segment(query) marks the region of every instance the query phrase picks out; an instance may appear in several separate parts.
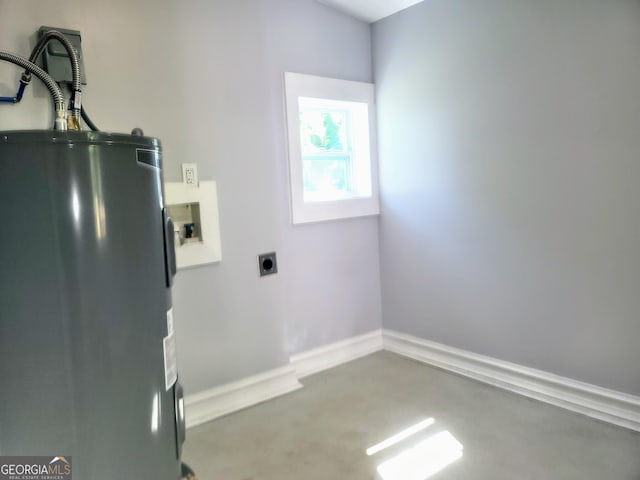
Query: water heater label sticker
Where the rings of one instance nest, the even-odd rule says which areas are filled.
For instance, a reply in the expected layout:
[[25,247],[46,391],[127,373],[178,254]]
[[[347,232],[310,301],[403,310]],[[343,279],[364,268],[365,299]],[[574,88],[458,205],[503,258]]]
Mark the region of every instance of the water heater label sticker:
[[172,336],[174,332],[173,310],[171,309],[167,311],[167,326],[168,336]]
[[165,382],[166,391],[168,390],[174,385],[177,380],[177,366],[176,362],[175,339],[174,335],[169,335],[163,339]]

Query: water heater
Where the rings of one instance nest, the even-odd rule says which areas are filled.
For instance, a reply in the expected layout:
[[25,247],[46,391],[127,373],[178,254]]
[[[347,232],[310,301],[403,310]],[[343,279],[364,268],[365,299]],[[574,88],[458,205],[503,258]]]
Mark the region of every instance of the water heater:
[[3,226],[0,241],[0,456],[22,455],[71,457],[74,480],[154,479],[175,480],[180,477],[180,452],[185,433],[182,391],[177,379],[170,286],[176,269],[173,254],[173,228],[166,214],[162,178],[162,155],[159,141],[150,137],[94,132],[49,130],[0,132],[0,216]]

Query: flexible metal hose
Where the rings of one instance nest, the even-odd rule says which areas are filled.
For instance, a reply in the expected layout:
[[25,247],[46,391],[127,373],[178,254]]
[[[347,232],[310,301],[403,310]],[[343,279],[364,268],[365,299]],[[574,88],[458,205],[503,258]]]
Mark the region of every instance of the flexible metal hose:
[[67,130],[66,117],[66,106],[64,96],[60,88],[50,75],[49,75],[37,65],[22,57],[5,52],[0,52],[0,59],[12,63],[21,67],[28,71],[37,77],[46,85],[52,96],[54,103],[56,113],[55,130]]
[[58,40],[63,46],[67,52],[70,59],[72,72],[72,95],[71,116],[73,119],[74,129],[80,129],[81,107],[81,75],[79,63],[76,52],[72,45],[65,35],[58,31],[54,30],[48,30],[38,42],[34,48],[29,58],[30,62],[35,63],[43,52],[47,44],[52,40]]

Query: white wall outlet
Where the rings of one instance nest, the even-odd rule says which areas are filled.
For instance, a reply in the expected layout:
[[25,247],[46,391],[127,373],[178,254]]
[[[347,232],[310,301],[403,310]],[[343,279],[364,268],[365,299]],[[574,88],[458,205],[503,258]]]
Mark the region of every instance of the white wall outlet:
[[182,178],[185,185],[193,186],[198,187],[198,181],[197,164],[193,163],[182,163]]

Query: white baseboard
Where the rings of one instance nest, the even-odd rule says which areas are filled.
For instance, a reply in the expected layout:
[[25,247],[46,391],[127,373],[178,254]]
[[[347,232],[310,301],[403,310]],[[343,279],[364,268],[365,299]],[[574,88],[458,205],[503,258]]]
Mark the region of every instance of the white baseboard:
[[296,390],[302,387],[297,378],[294,368],[289,365],[249,377],[185,397],[185,412],[187,429],[230,413]]
[[189,396],[185,398],[187,429],[233,412],[296,390],[302,387],[298,379],[339,365],[382,349],[478,380],[485,383],[604,421],[640,432],[640,397],[622,393],[546,372],[470,352],[409,335],[385,329],[354,337],[291,356],[290,365],[256,375]]
[[290,363],[295,369],[298,379],[339,365],[369,354],[373,353],[382,349],[382,330],[376,330],[365,334],[350,338],[294,355],[290,356]]
[[383,346],[386,350],[514,392],[629,429],[640,431],[640,397],[626,394],[541,371],[459,349],[389,330],[383,330]]

